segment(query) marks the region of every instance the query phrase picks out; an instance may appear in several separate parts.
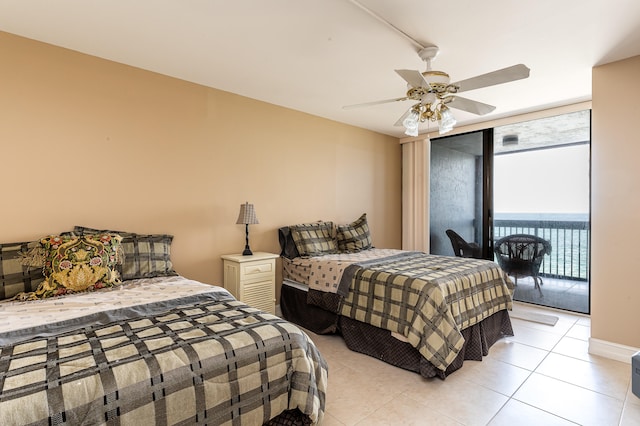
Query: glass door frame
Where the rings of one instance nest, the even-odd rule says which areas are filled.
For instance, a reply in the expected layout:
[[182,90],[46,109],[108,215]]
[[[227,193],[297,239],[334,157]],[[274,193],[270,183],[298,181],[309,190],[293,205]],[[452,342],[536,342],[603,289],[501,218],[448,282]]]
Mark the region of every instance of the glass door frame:
[[473,134],[480,136],[480,141],[476,142],[482,144],[482,181],[478,182],[476,179],[478,191],[475,193],[481,197],[481,203],[477,203],[475,208],[474,217],[477,224],[479,235],[476,242],[481,246],[483,258],[493,260],[494,258],[493,249],[494,245],[493,240],[493,153],[494,141],[493,128],[488,128],[459,134],[434,138],[434,140],[441,141]]
[[493,169],[494,147],[494,132],[492,128],[482,130],[483,152],[483,178],[482,201],[482,233],[483,239],[481,245],[484,259],[494,260],[494,240],[493,217]]

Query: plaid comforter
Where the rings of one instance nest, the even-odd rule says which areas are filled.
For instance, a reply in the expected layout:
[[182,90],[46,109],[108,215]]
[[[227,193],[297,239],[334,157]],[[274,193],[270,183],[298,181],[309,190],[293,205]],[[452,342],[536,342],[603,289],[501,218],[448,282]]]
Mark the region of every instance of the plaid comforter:
[[316,423],[323,418],[328,366],[313,344],[299,328],[277,317],[259,311],[233,299],[228,293],[214,291],[173,300],[96,313],[48,326],[0,334],[0,425],[32,425],[130,424],[138,426],[156,424],[261,425],[287,409],[298,409]]
[[437,368],[444,371],[463,347],[464,341],[460,331],[477,323],[501,310],[513,308],[510,287],[511,283],[496,263],[486,260],[430,255],[417,252],[406,252],[401,254],[374,261],[355,264],[345,268],[338,293],[345,291],[347,295],[342,302],[339,314],[403,335],[429,361]]

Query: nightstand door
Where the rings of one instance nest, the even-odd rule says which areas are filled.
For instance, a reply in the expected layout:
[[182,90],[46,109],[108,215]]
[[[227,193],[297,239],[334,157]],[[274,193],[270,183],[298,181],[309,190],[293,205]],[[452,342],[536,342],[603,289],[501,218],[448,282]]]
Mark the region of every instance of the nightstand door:
[[223,256],[224,262],[224,286],[239,300],[251,306],[269,313],[275,314],[275,259],[277,255],[265,253],[256,253],[255,255],[246,257],[234,255]]
[[240,300],[251,306],[266,312],[273,314],[275,313],[275,284],[273,280],[269,279],[264,281],[248,282],[244,283],[241,287]]

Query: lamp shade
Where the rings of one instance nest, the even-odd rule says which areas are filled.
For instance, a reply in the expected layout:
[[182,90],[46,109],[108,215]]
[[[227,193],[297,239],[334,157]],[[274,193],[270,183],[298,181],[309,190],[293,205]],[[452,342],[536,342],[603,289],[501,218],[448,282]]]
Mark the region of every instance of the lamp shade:
[[451,131],[456,123],[455,119],[449,108],[442,104],[441,105],[440,111],[439,130],[439,134],[441,135]]
[[259,223],[255,212],[254,205],[247,202],[240,205],[240,210],[238,218],[236,224],[257,224]]
[[403,124],[405,128],[405,134],[411,136],[418,136],[418,131],[420,115],[419,112],[414,109],[412,109],[408,116],[403,120]]

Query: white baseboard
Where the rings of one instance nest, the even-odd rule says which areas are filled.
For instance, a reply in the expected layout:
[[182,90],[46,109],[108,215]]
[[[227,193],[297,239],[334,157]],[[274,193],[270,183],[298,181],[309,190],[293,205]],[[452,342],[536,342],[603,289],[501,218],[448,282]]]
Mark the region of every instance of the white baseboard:
[[631,364],[631,358],[635,353],[640,351],[640,348],[636,348],[593,338],[589,338],[589,347],[588,352],[593,355],[597,355],[629,364]]

